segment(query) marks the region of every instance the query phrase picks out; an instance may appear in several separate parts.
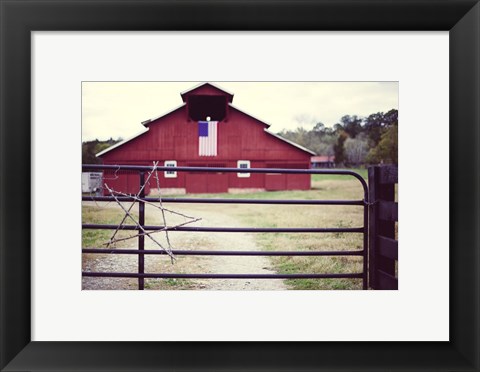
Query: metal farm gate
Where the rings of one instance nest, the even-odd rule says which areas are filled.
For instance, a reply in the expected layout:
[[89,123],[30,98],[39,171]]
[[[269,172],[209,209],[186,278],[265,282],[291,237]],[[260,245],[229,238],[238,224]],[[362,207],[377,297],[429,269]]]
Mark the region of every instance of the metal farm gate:
[[[180,226],[171,228],[164,226],[153,226],[145,225],[145,204],[159,202],[159,197],[145,197],[145,175],[153,171],[154,167],[150,166],[122,165],[82,165],[82,171],[95,171],[112,172],[123,171],[138,173],[138,182],[140,193],[136,196],[104,196],[82,195],[82,201],[109,202],[115,201],[124,202],[134,202],[138,204],[138,225],[116,225],[83,223],[81,229],[124,230],[138,231],[138,249],[83,248],[81,253],[98,254],[122,254],[138,256],[138,272],[99,272],[83,271],[82,276],[90,277],[138,278],[138,289],[143,290],[145,285],[145,279],[152,278],[226,279],[312,279],[339,278],[362,279],[364,291],[370,287],[374,289],[397,289],[396,264],[399,255],[395,239],[395,226],[393,220],[398,218],[396,214],[397,204],[393,200],[394,193],[392,183],[398,180],[385,174],[396,176],[396,171],[386,171],[391,167],[376,167],[369,170],[369,182],[374,184],[370,186],[370,193],[366,182],[359,174],[348,170],[318,169],[291,169],[249,168],[244,170],[232,168],[175,167],[175,172],[217,172],[287,174],[311,174],[338,175],[354,177],[359,181],[363,191],[363,200],[321,200],[235,199],[183,198],[161,197],[162,203],[201,203],[246,204],[358,206],[363,208],[363,226],[350,228],[342,227],[299,228],[213,227],[194,227]],[[355,273],[306,273],[284,274],[240,274],[224,273],[220,274],[200,273],[145,273],[145,260],[148,255],[161,255],[168,254],[163,250],[145,249],[145,235],[157,231],[166,231],[212,232],[283,233],[336,233],[363,234],[363,246],[361,250],[337,251],[263,251],[171,250],[175,256],[298,256],[357,256],[363,259],[362,271]],[[159,171],[172,171],[172,167],[155,167]],[[369,229],[369,211],[371,217]]]

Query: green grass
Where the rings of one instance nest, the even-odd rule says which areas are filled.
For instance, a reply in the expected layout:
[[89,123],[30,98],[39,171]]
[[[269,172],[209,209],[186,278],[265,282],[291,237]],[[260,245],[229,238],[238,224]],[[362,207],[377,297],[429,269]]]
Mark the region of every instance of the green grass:
[[188,279],[178,278],[166,278],[164,279],[146,279],[144,288],[148,290],[167,290],[188,289],[195,289],[195,285],[193,281]]
[[[82,223],[105,224],[109,224],[118,225],[121,221],[125,213],[120,208],[116,209],[104,208],[93,206],[83,206],[82,211]],[[105,247],[104,243],[108,242],[115,230],[82,230],[82,247],[98,248]],[[132,235],[133,231],[118,231],[116,237],[119,238],[123,238]],[[134,218],[138,218],[138,212],[131,211]],[[126,246],[124,242],[120,242],[115,245],[121,247]],[[129,219],[124,223],[129,224],[134,223]]]

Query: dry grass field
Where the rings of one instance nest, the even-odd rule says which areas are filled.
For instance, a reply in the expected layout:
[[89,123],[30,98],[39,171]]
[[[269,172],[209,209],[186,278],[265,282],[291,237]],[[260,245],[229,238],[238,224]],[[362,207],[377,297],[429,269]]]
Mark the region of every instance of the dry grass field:
[[[191,226],[240,227],[361,227],[363,223],[363,206],[330,206],[231,204],[193,204],[169,203],[165,207],[202,220]],[[145,259],[147,272],[196,273],[356,273],[362,272],[362,257],[238,257],[208,256],[178,256],[173,266],[168,256],[149,255]],[[176,249],[207,250],[211,249],[226,250],[306,251],[311,250],[362,250],[363,235],[359,233],[237,233],[169,232],[170,244]],[[258,289],[337,290],[362,288],[362,279],[336,279],[248,280],[146,279],[145,289],[238,289],[251,290]],[[188,197],[262,199],[314,199],[357,200],[363,199],[363,190],[358,180],[347,176],[326,176],[314,175],[312,179],[312,189],[308,191],[288,191],[233,195],[229,194],[201,195],[188,195]],[[103,255],[83,254],[83,271],[136,271],[136,256],[109,254]],[[118,224],[124,215],[123,211],[114,203],[105,204],[84,202],[83,211],[83,222]],[[136,289],[137,281],[132,279],[83,278],[84,289]],[[96,230],[83,230],[83,247],[100,247],[110,238],[112,231]],[[162,225],[163,219],[157,208],[146,206],[146,225]],[[167,213],[167,222],[170,226],[186,221],[184,217]],[[136,238],[116,244],[117,249],[136,248]],[[159,249],[154,242],[146,238],[146,249]],[[155,234],[155,238],[163,245],[167,245],[164,234]],[[132,231],[128,232],[122,231],[121,236],[132,235]],[[362,176],[366,177],[366,171],[361,171]]]

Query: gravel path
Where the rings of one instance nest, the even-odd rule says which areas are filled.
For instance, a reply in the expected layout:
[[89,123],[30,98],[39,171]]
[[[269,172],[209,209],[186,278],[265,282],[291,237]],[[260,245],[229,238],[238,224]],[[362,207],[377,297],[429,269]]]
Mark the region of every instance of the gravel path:
[[[146,272],[218,273],[248,273],[271,274],[275,273],[269,258],[262,256],[178,256],[175,264],[171,265],[170,259],[164,256],[150,255],[145,257]],[[170,241],[174,249],[217,250],[233,250],[256,251],[260,250],[252,234],[244,233],[169,232]],[[173,284],[171,289],[235,290],[283,290],[287,289],[283,281],[279,279],[270,280],[252,279],[243,280],[237,279],[190,279],[182,286],[182,281],[168,281]],[[189,205],[171,204],[166,207],[190,216],[203,218],[190,226],[208,226],[241,227],[240,222],[229,214],[230,205],[211,205],[193,204]],[[111,254],[107,255],[88,256],[83,263],[84,271],[116,271],[137,272],[137,260],[135,256]],[[137,289],[137,280],[133,279],[103,278],[83,278],[83,289]],[[162,218],[161,211],[157,208],[146,205],[147,224],[162,224]],[[167,212],[167,220],[168,226],[186,221],[183,217],[175,217]],[[145,249],[160,249],[151,239],[145,238]],[[155,239],[166,245],[164,234],[154,234]],[[129,244],[131,248],[136,248],[136,239],[132,239]],[[118,208],[114,203],[107,207]],[[153,282],[157,280],[149,280],[145,282]],[[154,285],[149,288],[156,289]]]

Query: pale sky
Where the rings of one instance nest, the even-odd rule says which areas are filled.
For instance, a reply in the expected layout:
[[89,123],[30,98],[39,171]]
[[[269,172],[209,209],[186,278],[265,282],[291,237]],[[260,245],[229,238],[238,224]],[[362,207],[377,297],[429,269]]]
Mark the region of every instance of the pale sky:
[[[356,115],[364,117],[377,112],[386,112],[392,109],[398,109],[398,82],[217,82],[211,82],[234,95],[232,105],[271,125],[270,130],[276,133],[284,129],[294,129],[300,126],[310,130],[317,122],[322,122],[327,126],[333,126],[343,115]],[[197,85],[202,82],[82,82],[82,141],[98,139],[102,140],[121,137],[125,139],[144,130],[142,121],[157,117],[183,104],[180,93]]]

